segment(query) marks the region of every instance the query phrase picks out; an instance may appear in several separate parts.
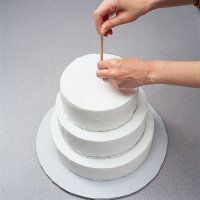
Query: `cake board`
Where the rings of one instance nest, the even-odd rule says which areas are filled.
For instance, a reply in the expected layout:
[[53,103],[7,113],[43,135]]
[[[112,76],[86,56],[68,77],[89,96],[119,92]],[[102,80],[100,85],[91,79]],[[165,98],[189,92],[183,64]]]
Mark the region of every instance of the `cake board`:
[[106,181],[95,181],[86,179],[79,176],[68,170],[64,165],[60,159],[54,143],[51,137],[50,124],[51,118],[54,108],[53,107],[47,112],[42,121],[39,127],[36,140],[36,148],[38,159],[42,168],[48,177],[57,185],[61,188],[69,193],[82,197],[93,199],[111,199],[123,197],[130,195],[140,190],[145,187],[148,183],[154,179],[158,173],[164,161],[167,149],[168,140],[167,133],[164,123],[162,119],[155,109],[149,104],[149,108],[153,116],[155,125],[154,136],[151,148],[147,157],[140,167],[133,172],[127,176],[120,178],[112,180]]

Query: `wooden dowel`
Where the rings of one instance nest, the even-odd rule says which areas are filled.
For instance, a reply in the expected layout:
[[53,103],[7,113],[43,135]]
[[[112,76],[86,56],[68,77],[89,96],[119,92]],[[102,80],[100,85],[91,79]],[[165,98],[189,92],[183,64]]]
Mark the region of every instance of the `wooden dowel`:
[[101,42],[100,49],[100,60],[103,61],[103,36],[101,34],[100,38],[101,36],[101,41],[100,44]]

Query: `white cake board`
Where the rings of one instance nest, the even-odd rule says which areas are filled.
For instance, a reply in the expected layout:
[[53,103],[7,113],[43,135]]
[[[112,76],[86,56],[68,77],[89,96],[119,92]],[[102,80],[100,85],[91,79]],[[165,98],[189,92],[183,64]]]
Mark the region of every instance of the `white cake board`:
[[155,130],[154,137],[151,148],[149,154],[146,159],[141,166],[128,176],[113,180],[105,181],[94,181],[83,178],[76,175],[67,169],[63,164],[59,158],[59,156],[55,146],[51,138],[50,124],[51,118],[52,113],[54,108],[52,108],[47,112],[42,121],[39,127],[37,135],[36,144],[36,148],[39,161],[43,169],[46,174],[53,182],[66,191],[75,195],[87,198],[98,199],[107,199],[123,197],[134,193],[140,190],[148,184],[152,180],[153,180],[158,173],[161,167],[166,155],[168,141],[166,129],[162,119],[152,106],[150,106],[150,110],[153,115],[155,123]]

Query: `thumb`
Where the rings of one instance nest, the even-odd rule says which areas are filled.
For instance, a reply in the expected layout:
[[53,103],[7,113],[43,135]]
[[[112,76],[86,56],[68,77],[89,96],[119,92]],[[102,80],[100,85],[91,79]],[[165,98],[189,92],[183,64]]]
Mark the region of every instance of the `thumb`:
[[103,35],[108,31],[113,28],[124,23],[125,23],[125,17],[123,13],[118,13],[115,17],[111,18],[110,18],[103,23],[101,29],[101,34]]

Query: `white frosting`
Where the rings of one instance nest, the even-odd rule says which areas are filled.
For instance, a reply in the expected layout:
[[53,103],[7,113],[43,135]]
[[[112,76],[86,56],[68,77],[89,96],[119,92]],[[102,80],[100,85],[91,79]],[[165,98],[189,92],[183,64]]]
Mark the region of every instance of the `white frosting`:
[[143,133],[145,128],[145,124],[147,113],[147,107],[148,107],[146,98],[144,93],[141,88],[139,92],[138,103],[135,112],[133,116],[127,123],[120,127],[116,129],[104,132],[100,132],[88,131],[80,128],[75,125],[68,119],[63,111],[63,105],[59,93],[56,101],[56,114],[58,118],[59,125],[63,136],[70,146],[73,149],[81,154],[88,156],[99,157],[111,156],[119,154],[129,149],[135,145],[141,137]]
[[[67,168],[77,174],[86,178],[94,180],[108,180],[125,176],[135,170],[145,160],[150,148],[154,131],[154,123],[152,115],[148,111],[148,106],[145,94],[142,90],[137,88],[128,92],[124,92],[117,89],[110,84],[96,77],[97,63],[99,60],[99,55],[95,54],[90,54],[77,59],[68,66],[63,73],[60,82],[60,92],[57,96],[56,103],[56,110],[52,116],[51,127],[52,137],[59,153],[61,159]],[[103,58],[107,59],[119,57],[111,55],[105,54]]]
[[61,158],[66,167],[75,173],[83,177],[94,180],[107,180],[117,178],[128,175],[130,173],[140,166],[145,159],[149,151],[153,137],[154,129],[154,123],[152,115],[148,112],[145,131],[142,137],[134,148],[131,149],[122,155],[109,158],[89,158],[82,155],[72,150],[63,137],[62,133],[61,133],[55,113],[54,113],[51,124],[52,136],[54,142],[61,156]]
[[[99,54],[90,54],[78,58],[69,65],[65,70],[62,75],[60,83],[60,91],[61,97],[63,104],[65,113],[72,122],[78,126],[84,129],[96,131],[102,131],[114,129],[121,126],[127,122],[131,118],[136,107],[138,96],[138,89],[131,91],[127,92],[123,92],[113,87],[110,83],[96,77],[97,65],[98,60],[99,62]],[[105,59],[116,58],[120,58],[113,55],[105,54],[104,57]]]

